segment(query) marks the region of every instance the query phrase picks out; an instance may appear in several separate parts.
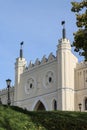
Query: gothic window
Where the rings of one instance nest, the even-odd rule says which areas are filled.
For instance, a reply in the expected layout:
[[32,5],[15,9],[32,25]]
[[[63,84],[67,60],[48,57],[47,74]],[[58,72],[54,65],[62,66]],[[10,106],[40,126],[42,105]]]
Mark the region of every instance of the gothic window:
[[87,83],[87,79],[86,77],[86,81]]
[[87,97],[85,100],[85,110],[87,110]]
[[87,75],[87,71],[86,69],[86,73]]
[[1,97],[0,99],[0,104],[2,104]]
[[53,110],[57,110],[57,101],[55,100],[53,100]]

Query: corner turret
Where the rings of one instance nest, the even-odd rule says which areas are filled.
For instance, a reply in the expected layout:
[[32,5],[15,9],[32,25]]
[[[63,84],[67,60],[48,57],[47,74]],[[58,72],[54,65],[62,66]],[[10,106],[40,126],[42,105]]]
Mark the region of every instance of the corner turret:
[[[58,109],[62,110],[60,109],[65,110],[74,110],[74,70],[76,66],[76,64],[78,61],[76,57],[75,57],[71,51],[71,46],[70,42],[66,37],[65,22],[66,21],[62,21],[63,28],[62,33],[62,40],[61,38],[58,42],[57,54],[58,70],[58,90],[60,90],[58,94],[58,98],[60,99],[60,103],[59,104],[60,108]],[[72,101],[72,105],[71,103]]]
[[58,44],[57,48],[58,46],[58,51],[62,50],[63,52],[66,48],[67,51],[71,51],[71,46],[70,42],[66,37],[66,32],[65,25],[65,21],[62,21],[61,24],[63,26],[62,33],[62,37],[59,41],[58,39]]
[[24,57],[23,59],[23,52],[22,45],[23,47],[23,42],[21,42],[20,45],[21,46],[20,50],[20,54],[18,58],[16,59],[15,68],[15,97],[14,95],[15,99],[14,98],[15,102],[15,105],[21,105],[17,103],[19,102],[16,102],[20,100],[21,91],[20,93],[21,89],[19,88],[21,88],[20,84],[21,76],[24,71],[26,67],[27,62],[26,61]]

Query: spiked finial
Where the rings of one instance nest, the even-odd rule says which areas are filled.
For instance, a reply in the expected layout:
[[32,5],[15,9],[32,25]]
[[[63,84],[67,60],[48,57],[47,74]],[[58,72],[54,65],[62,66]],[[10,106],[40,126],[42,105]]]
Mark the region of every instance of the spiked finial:
[[65,39],[66,38],[66,34],[65,25],[65,21],[62,21],[61,24],[63,27],[62,34],[62,38]]
[[22,47],[24,43],[23,40],[20,44],[21,48],[20,46],[20,57],[22,60],[23,56],[23,52]]
[[64,25],[65,23],[65,21],[62,21],[61,24]]

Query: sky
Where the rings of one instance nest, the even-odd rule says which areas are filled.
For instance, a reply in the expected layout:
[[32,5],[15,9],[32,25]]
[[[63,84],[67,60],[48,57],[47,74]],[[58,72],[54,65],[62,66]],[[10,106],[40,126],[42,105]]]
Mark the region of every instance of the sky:
[[[62,30],[61,21],[66,21],[66,36],[70,41],[72,44],[73,40],[73,32],[77,31],[76,24],[75,15],[71,10],[71,1],[73,0],[0,0],[0,89],[5,88],[7,87],[6,83],[6,79],[8,79],[8,78],[12,80],[11,85],[12,86],[14,85],[15,75],[15,62],[17,57],[19,57],[20,44],[23,40],[24,41],[23,50],[24,56],[27,61],[27,66],[29,63],[31,59],[34,64],[36,58],[42,59],[43,55],[47,55],[47,58],[52,51],[55,56],[56,54],[57,47],[58,43],[58,40],[61,39],[62,35]],[[75,53],[73,53],[77,56],[78,56],[80,62],[81,58]]]

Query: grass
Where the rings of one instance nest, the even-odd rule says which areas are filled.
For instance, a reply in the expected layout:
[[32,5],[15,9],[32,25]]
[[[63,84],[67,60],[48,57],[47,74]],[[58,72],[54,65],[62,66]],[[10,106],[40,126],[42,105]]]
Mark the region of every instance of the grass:
[[44,111],[34,112],[36,111],[31,112],[26,110],[23,110],[22,108],[11,106],[10,107],[6,106],[0,106],[0,130],[87,130],[87,113],[83,112],[70,112],[54,111]]

